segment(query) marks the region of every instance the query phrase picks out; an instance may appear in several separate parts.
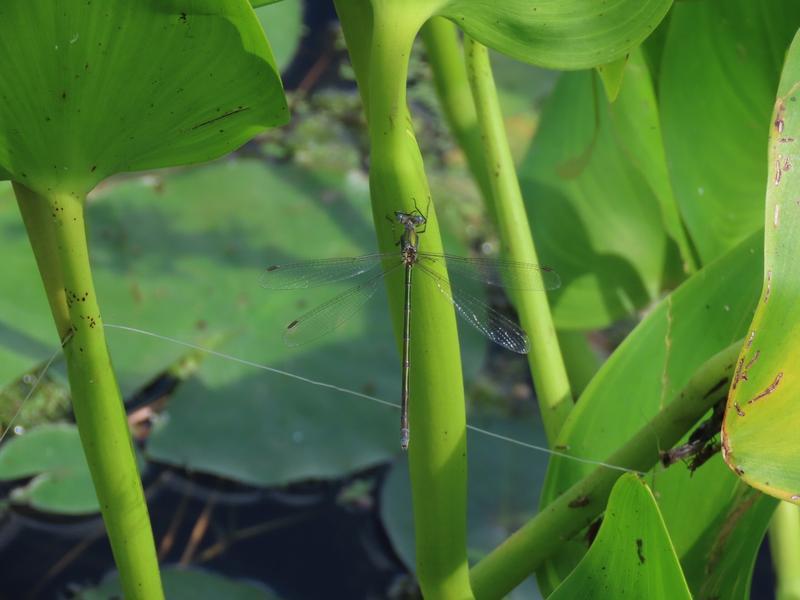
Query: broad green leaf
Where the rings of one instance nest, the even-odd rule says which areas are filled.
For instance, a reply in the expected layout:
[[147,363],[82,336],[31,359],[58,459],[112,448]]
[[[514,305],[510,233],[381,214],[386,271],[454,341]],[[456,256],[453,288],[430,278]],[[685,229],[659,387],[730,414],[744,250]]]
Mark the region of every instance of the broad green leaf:
[[[469,459],[468,466],[468,556],[472,564],[481,559],[533,516],[546,469],[547,455],[471,431],[468,434]],[[406,458],[401,458],[394,463],[381,492],[381,517],[394,547],[405,564],[412,570],[415,565],[415,544],[410,485]],[[528,423],[508,418],[470,417],[469,423],[530,443],[546,447],[546,440],[541,422],[537,422],[534,428]],[[513,592],[510,598],[540,598],[532,578]]]
[[[278,600],[279,597],[262,586],[252,582],[237,581],[212,572],[195,568],[185,569],[169,566],[161,571],[165,596],[171,600],[227,600]],[[118,575],[115,573],[105,578],[97,587],[83,589],[74,597],[78,600],[106,600],[123,597]]]
[[256,9],[256,13],[267,35],[271,45],[277,67],[282,70],[288,67],[297,50],[303,31],[303,4],[298,0],[289,0]]
[[652,492],[634,475],[626,474],[614,485],[601,527],[595,540],[586,555],[573,572],[549,598],[553,600],[616,598],[624,597],[672,600],[683,598],[688,600],[692,598],[669,536]]
[[6,0],[0,10],[0,52],[6,57],[0,77],[0,167],[14,179],[39,192],[58,190],[83,195],[110,174],[210,160],[236,148],[265,128],[286,122],[288,115],[280,81],[268,44],[247,0],[197,0],[188,4],[174,0],[110,0],[103,2],[68,0],[55,4],[45,0]]
[[[667,242],[657,196],[641,173],[627,157],[624,134],[636,128],[615,128],[615,120],[639,120],[640,110],[612,114],[596,74],[587,71],[563,75],[542,114],[541,123],[530,152],[518,170],[541,261],[557,270],[562,280],[562,287],[551,295],[557,327],[568,329],[586,329],[602,327],[626,315],[630,315],[657,295],[662,280]],[[629,94],[639,97],[635,82],[638,77],[647,75],[645,70],[630,70],[617,102],[630,106]],[[638,149],[643,145],[635,139],[629,143]]]
[[619,144],[626,157],[645,179],[659,203],[663,226],[669,236],[675,243],[681,256],[684,274],[696,271],[696,259],[681,219],[679,208],[672,189],[667,162],[664,150],[659,110],[650,69],[647,65],[643,52],[635,51],[628,59],[624,91],[610,107],[610,113]]
[[800,23],[800,4],[793,0],[728,0],[721,2],[683,2],[674,6],[665,48],[661,60],[660,98],[665,147],[675,194],[687,227],[703,264],[719,257],[763,225],[763,191],[767,176],[764,159],[771,112],[785,51]]
[[765,220],[765,279],[760,301],[738,363],[736,375],[730,392],[723,430],[725,458],[730,467],[749,484],[781,499],[800,504],[800,469],[796,460],[800,449],[796,426],[800,419],[800,405],[797,401],[800,385],[798,333],[800,329],[800,310],[798,306],[800,271],[796,258],[800,241],[800,141],[800,35],[797,35],[789,51],[775,102],[770,135]]
[[[483,44],[520,60],[556,69],[579,69],[609,63],[623,56],[637,46],[656,28],[672,4],[672,0],[614,0],[600,4],[592,0],[507,0],[501,3],[493,3],[480,0],[437,0],[437,14],[448,17],[468,34]],[[416,0],[416,3],[426,3],[430,0]]]
[[40,510],[66,514],[84,514],[98,511],[99,507],[76,427],[72,425],[60,424],[40,426],[19,437],[12,438],[0,448],[0,479],[9,480],[32,478],[28,483],[13,490],[11,498],[14,502],[27,504]]
[[[698,272],[656,306],[626,339],[603,366],[581,396],[563,429],[558,442],[575,455],[602,460],[619,447],[681,389],[704,362],[725,347],[744,336],[757,300],[761,270],[760,257],[761,235],[756,234],[722,259]],[[739,500],[734,490],[737,481],[717,456],[692,475],[682,464],[654,472],[652,483],[678,554],[682,557],[709,537],[716,538],[720,531],[708,525],[717,521]],[[591,467],[556,457],[551,461],[541,503],[546,504],[587,473]],[[569,573],[586,549],[582,539],[565,541],[562,553],[539,572],[540,583],[551,590]],[[688,580],[693,591],[700,589],[704,571],[700,568],[699,579]],[[727,552],[722,554],[724,560],[737,553]]]

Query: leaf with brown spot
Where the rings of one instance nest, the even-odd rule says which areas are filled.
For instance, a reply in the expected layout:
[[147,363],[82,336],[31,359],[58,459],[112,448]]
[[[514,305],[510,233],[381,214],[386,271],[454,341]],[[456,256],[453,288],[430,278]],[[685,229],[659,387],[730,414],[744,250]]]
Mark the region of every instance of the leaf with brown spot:
[[797,434],[797,424],[800,420],[800,366],[800,347],[797,342],[800,331],[800,284],[800,263],[796,260],[800,249],[800,207],[795,201],[800,195],[800,171],[783,167],[800,154],[800,87],[800,34],[797,34],[788,52],[771,121],[768,167],[775,172],[766,185],[764,261],[766,276],[761,300],[750,327],[752,341],[742,351],[740,362],[746,366],[729,396],[728,407],[723,425],[724,455],[729,466],[749,484],[778,498],[792,502],[800,486],[800,463],[795,459],[800,452],[800,438]]

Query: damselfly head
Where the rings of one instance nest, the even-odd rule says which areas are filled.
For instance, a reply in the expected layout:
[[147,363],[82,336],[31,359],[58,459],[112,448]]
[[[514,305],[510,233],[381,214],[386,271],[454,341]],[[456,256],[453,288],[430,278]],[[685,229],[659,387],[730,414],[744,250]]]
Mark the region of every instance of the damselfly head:
[[426,222],[426,218],[422,214],[416,213],[406,213],[399,211],[395,211],[395,219],[401,224],[406,227],[413,227],[415,228],[424,225]]

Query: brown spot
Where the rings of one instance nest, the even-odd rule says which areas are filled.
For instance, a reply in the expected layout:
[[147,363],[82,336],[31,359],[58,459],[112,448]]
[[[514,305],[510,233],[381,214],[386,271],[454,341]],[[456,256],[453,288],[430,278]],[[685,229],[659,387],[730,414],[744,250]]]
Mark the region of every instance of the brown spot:
[[214,123],[221,120],[232,116],[245,111],[249,110],[250,107],[244,106],[240,106],[240,107],[208,120],[200,123],[191,127],[192,131],[200,128]]
[[791,137],[783,137],[779,139],[779,143],[790,143],[795,141],[795,138]]
[[735,390],[740,380],[747,380],[746,374],[743,374],[744,357],[740,357],[738,361],[735,373],[733,379],[732,389]]
[[298,320],[293,320],[287,327],[287,329],[292,329],[298,324]]
[[737,530],[737,527],[742,519],[762,495],[756,492],[753,492],[748,494],[728,512],[720,528],[717,536],[708,555],[708,563],[705,572],[710,573],[715,569],[718,564],[720,559],[727,555],[726,550],[727,543],[732,533]]
[[735,472],[738,476],[742,476],[744,473],[744,469],[739,466],[734,466],[734,470]]
[[774,127],[780,135],[784,129],[784,125],[783,114],[785,110],[785,106],[782,100],[778,100],[776,107],[776,115],[774,123]]
[[592,522],[587,529],[585,537],[588,547],[592,544],[596,538],[600,528],[602,524],[603,519],[604,518],[600,517]]
[[745,415],[744,411],[742,410],[740,406],[737,402],[733,402],[733,406],[737,413],[739,417],[744,417]]
[[571,508],[581,508],[586,506],[590,503],[590,499],[588,495],[582,495],[569,502],[568,507]]
[[777,375],[773,381],[766,389],[750,400],[749,399],[748,404],[751,404],[764,397],[774,392],[780,383],[783,376],[783,372],[781,370]]
[[768,301],[771,291],[771,283],[772,271],[768,269],[767,274],[766,287],[764,297],[764,303],[766,304]]
[[277,265],[273,265],[266,269],[268,273],[276,270],[280,267]]
[[643,540],[640,538],[636,539],[637,554],[640,564],[644,564],[645,562],[645,558],[643,552]]
[[754,339],[756,332],[754,329],[750,334],[747,341],[746,346],[746,348],[750,348]]

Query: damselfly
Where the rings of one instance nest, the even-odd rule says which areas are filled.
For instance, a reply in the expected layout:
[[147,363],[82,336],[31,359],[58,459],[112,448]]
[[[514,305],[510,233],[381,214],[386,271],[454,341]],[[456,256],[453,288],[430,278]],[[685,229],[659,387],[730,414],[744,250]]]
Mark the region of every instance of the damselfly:
[[[358,311],[374,294],[385,276],[404,266],[404,308],[401,385],[401,447],[407,450],[410,434],[408,415],[409,388],[412,272],[418,269],[433,280],[437,289],[454,305],[460,317],[494,342],[514,352],[525,354],[530,349],[527,335],[518,325],[454,283],[461,278],[518,290],[540,290],[557,288],[561,283],[557,274],[549,268],[527,263],[490,258],[472,258],[419,251],[420,235],[425,231],[426,219],[418,210],[408,214],[397,211],[394,218],[404,229],[398,243],[399,253],[378,253],[355,257],[314,260],[269,266],[261,283],[268,289],[303,289],[358,278],[361,282],[341,294],[309,311],[288,324],[285,331],[285,341],[292,346],[300,345],[318,338],[337,328]],[[442,274],[446,265],[448,278]]]

